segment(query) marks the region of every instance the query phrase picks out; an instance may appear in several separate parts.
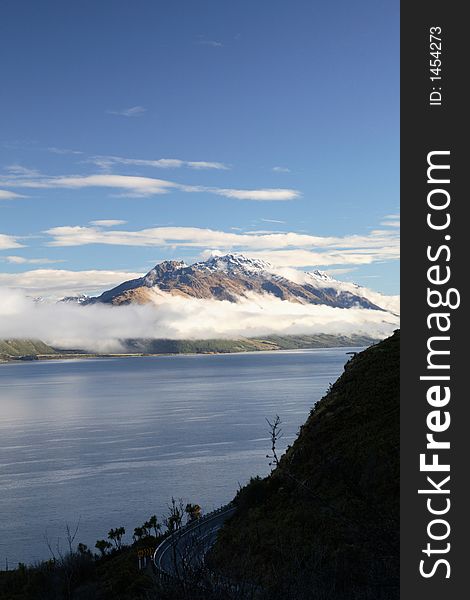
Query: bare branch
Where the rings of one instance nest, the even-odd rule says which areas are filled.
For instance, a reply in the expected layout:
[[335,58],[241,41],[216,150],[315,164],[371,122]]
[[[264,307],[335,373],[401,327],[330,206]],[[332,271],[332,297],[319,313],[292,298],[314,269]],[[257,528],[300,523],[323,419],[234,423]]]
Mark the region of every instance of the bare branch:
[[278,442],[282,437],[283,433],[281,427],[282,422],[279,416],[280,415],[276,415],[274,421],[272,422],[266,417],[266,421],[268,424],[271,443],[271,450],[272,454],[265,456],[273,461],[268,464],[271,466],[277,467],[279,464],[279,459],[277,454],[276,447]]

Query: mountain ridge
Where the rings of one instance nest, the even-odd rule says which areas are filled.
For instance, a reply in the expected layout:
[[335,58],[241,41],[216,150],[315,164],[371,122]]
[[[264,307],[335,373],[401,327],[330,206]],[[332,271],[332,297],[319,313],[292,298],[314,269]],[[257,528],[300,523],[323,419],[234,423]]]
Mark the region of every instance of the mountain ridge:
[[249,258],[241,254],[230,253],[222,256],[213,256],[206,260],[187,265],[184,261],[164,261],[158,264],[142,277],[126,281],[98,296],[79,300],[81,304],[109,304],[114,305],[151,303],[154,298],[153,293],[167,293],[189,298],[209,299],[236,303],[251,294],[270,295],[282,300],[298,303],[324,305],[337,308],[359,308],[396,313],[379,304],[381,295],[376,293],[374,299],[368,297],[368,290],[354,284],[348,284],[334,279],[323,271],[297,272],[294,277],[274,268],[268,261]]

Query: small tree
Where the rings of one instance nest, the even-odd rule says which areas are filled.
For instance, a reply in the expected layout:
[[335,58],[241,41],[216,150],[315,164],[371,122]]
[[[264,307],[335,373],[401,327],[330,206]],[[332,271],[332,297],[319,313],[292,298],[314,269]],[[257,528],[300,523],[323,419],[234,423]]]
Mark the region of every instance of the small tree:
[[125,534],[125,529],[124,527],[120,527],[116,529],[116,537],[119,547],[120,549],[122,545],[122,538]]
[[108,532],[108,539],[109,539],[116,545],[115,531],[116,530],[112,529]]
[[200,506],[201,505],[188,503],[185,508],[185,511],[187,515],[188,522],[192,522],[198,520],[201,516],[202,510]]
[[80,555],[91,555],[91,553],[87,545],[80,542],[78,545],[77,549]]
[[171,500],[171,505],[169,505],[169,515],[164,519],[164,523],[170,533],[173,533],[177,531],[181,528],[183,520],[184,512],[183,504],[181,499],[177,502],[173,496]]
[[135,542],[136,541],[141,540],[144,534],[143,528],[141,527],[136,527],[134,530],[133,538]]
[[115,529],[111,529],[108,533],[108,538],[114,542],[116,548],[119,549],[122,547],[122,537],[125,533],[125,529],[124,527],[120,527]]
[[142,528],[143,533],[143,537],[147,537],[151,535],[151,530],[152,526],[150,522],[148,521],[147,521],[143,523]]
[[101,556],[104,556],[108,550],[112,547],[112,544],[106,540],[97,540],[95,547],[96,548],[101,552]]
[[266,420],[269,426],[269,431],[271,443],[271,455],[266,455],[266,458],[271,459],[269,466],[277,467],[279,464],[279,460],[276,449],[277,443],[282,436],[281,419],[277,414],[273,422],[271,422],[266,417]]
[[154,530],[155,536],[156,537],[158,536],[158,532],[161,528],[161,526],[158,522],[156,515],[152,515],[149,519],[146,524],[151,528]]
[[307,481],[301,481],[293,474],[285,463],[281,467],[280,460],[277,453],[277,442],[282,438],[281,419],[277,414],[273,422],[266,418],[266,420],[269,426],[269,430],[271,445],[271,455],[266,455],[266,458],[270,459],[269,465],[280,470],[285,475],[297,484],[302,487],[311,495],[317,497],[319,496],[312,491],[307,484]]

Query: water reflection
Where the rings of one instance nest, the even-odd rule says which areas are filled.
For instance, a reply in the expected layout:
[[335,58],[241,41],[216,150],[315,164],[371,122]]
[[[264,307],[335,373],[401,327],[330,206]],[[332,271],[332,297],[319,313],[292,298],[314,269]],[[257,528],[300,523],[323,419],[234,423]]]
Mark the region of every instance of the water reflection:
[[81,517],[79,540],[91,546],[111,528],[123,525],[130,531],[154,513],[163,514],[172,495],[198,502],[208,511],[233,497],[239,482],[245,482],[250,476],[267,472],[266,450],[267,444],[265,417],[279,413],[283,419],[284,445],[291,443],[313,404],[342,371],[348,349],[321,350],[233,355],[188,356],[129,359],[42,362],[2,365],[0,369],[0,535],[0,562],[8,556],[9,563],[47,558],[48,552],[43,540],[45,531],[53,538],[63,534],[65,522],[74,523]]

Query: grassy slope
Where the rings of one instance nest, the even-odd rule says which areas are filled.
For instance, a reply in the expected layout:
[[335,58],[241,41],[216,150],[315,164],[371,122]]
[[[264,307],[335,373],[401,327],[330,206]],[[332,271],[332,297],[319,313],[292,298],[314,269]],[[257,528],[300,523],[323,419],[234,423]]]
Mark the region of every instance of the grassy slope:
[[[166,354],[197,353],[219,353],[240,352],[319,348],[358,346],[367,346],[374,342],[373,338],[358,335],[342,336],[323,334],[311,335],[283,336],[274,335],[263,338],[217,339],[194,340],[142,339],[128,340],[124,343],[124,353]],[[0,340],[0,361],[6,361],[22,356],[52,355],[58,352],[62,355],[79,353],[92,354],[82,350],[63,350],[55,349],[38,340],[30,340],[12,339],[10,340]]]
[[254,480],[237,494],[238,512],[222,532],[212,558],[229,576],[261,582],[271,599],[366,599],[374,600],[398,598],[399,398],[399,333],[363,352],[349,362],[344,373],[324,398],[317,404],[292,447],[288,450],[270,477]]
[[7,340],[0,340],[0,355],[11,356],[37,355],[40,354],[53,354],[55,351],[49,346],[43,342],[36,340],[15,339]]
[[273,335],[262,338],[218,339],[194,340],[168,340],[164,339],[150,340],[127,340],[126,351],[130,352],[161,353],[214,353],[293,349],[350,346],[368,346],[376,340],[365,336],[340,336],[324,334],[316,335],[280,336]]

